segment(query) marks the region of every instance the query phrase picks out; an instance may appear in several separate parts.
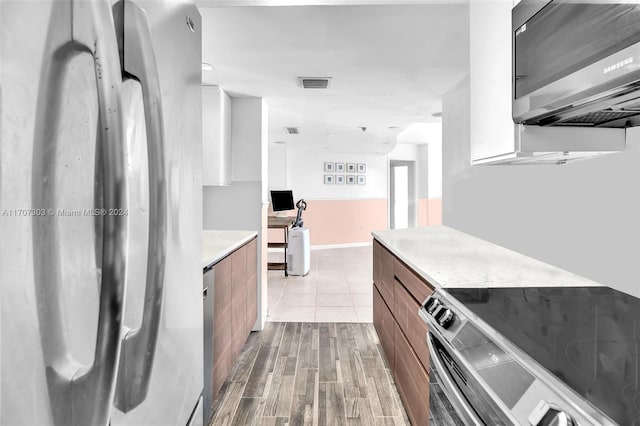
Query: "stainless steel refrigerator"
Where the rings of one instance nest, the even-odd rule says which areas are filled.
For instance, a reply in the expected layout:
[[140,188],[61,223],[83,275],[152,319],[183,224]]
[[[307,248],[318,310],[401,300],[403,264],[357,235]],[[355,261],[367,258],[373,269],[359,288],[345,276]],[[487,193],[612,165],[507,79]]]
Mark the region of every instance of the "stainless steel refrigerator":
[[0,0],[0,371],[0,425],[171,425],[202,424],[201,397],[203,382],[201,231],[201,19],[195,5],[178,0]]

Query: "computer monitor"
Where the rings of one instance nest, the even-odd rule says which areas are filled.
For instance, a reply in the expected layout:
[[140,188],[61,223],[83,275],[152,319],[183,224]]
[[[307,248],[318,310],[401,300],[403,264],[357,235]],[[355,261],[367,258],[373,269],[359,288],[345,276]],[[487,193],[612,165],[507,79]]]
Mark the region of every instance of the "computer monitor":
[[291,190],[281,190],[279,191],[271,191],[272,207],[273,211],[280,211],[293,210],[295,209],[293,196]]

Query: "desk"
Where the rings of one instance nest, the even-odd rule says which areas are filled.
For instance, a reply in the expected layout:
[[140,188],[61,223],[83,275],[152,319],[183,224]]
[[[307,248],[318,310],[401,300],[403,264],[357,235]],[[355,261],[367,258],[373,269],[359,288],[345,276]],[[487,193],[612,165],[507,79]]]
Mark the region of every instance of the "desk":
[[284,248],[284,262],[268,262],[268,270],[284,270],[285,276],[288,276],[287,265],[288,230],[295,220],[295,217],[275,216],[268,216],[268,228],[283,229],[284,233],[284,242],[268,242],[268,248]]

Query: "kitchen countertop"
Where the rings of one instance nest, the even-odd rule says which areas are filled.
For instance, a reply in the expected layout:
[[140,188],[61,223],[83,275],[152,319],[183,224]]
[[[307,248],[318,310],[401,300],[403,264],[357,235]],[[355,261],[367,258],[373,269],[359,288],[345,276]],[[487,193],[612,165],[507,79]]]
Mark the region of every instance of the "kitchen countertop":
[[518,287],[541,286],[601,286],[601,284],[494,244],[445,226],[372,232],[373,236],[383,245],[425,279],[437,287]]
[[253,231],[239,230],[235,231],[219,230],[205,230],[203,233],[203,261],[203,269],[217,262],[256,236],[257,232]]

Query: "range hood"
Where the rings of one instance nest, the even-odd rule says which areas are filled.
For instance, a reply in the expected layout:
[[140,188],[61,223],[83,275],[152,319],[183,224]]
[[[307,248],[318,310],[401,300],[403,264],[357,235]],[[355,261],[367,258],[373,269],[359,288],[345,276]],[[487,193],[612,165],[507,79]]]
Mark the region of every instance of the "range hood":
[[626,144],[626,129],[614,128],[591,128],[524,126],[526,125],[514,125],[514,133],[515,148],[513,152],[484,159],[473,163],[480,165],[516,165],[520,164],[541,165],[558,165],[602,155],[623,151]]

